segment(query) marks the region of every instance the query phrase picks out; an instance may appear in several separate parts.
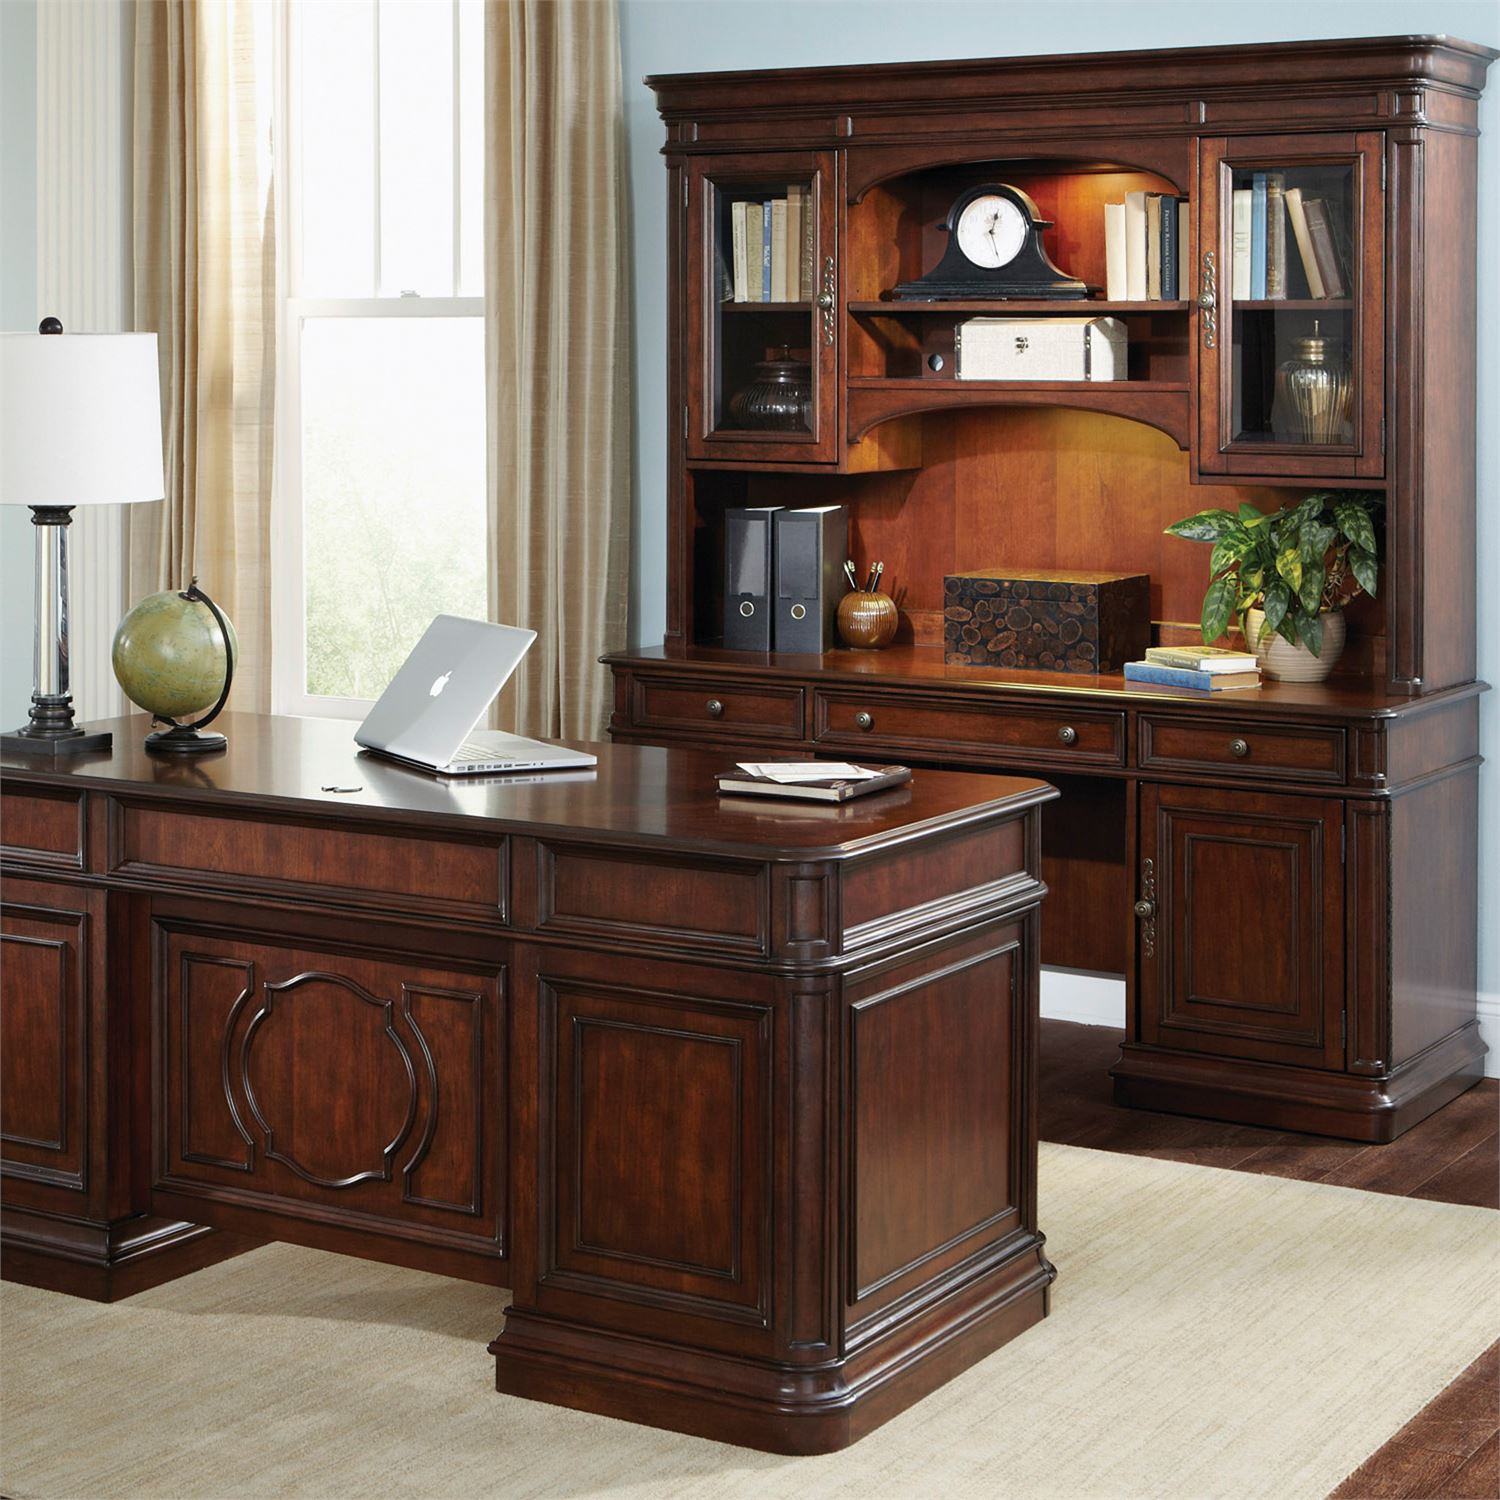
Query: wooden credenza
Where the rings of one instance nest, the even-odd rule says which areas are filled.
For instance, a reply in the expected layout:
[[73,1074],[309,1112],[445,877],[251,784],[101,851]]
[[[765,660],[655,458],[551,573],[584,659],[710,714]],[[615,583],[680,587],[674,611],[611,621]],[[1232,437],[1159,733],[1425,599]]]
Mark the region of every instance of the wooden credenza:
[[[665,124],[668,191],[667,586],[663,645],[616,654],[612,735],[619,741],[823,753],[1043,775],[1063,792],[1044,825],[1044,962],[1125,976],[1129,1031],[1113,1076],[1122,1103],[1385,1142],[1477,1080],[1484,1050],[1476,1024],[1478,708],[1475,649],[1475,309],[1478,98],[1493,51],[1450,38],[1400,37],[1259,46],[648,78]],[[1150,575],[1154,640],[1194,641],[1210,549],[1162,535],[1168,523],[1210,506],[1271,508],[1322,488],[1373,491],[1385,502],[1380,596],[1351,607],[1346,654],[1328,683],[1205,695],[1133,686],[1120,677],[945,666],[941,647],[945,574],[1071,567]],[[902,614],[895,646],[812,657],[722,650],[725,508],[845,504],[859,568],[883,559]],[[1088,302],[911,303],[892,296],[942,256],[944,215],[959,193],[987,181],[1022,187],[1041,208],[1053,261],[1096,289]],[[1317,298],[1290,267],[1285,297],[1250,300],[1234,292],[1231,201],[1264,173],[1321,200],[1344,236],[1345,295]],[[1078,316],[1116,317],[1128,329],[1128,378],[1104,383],[956,380],[955,328],[970,315]],[[811,217],[814,278],[795,302],[733,302],[721,262],[735,202],[770,201],[796,187]],[[1192,283],[1173,301],[1105,301],[1104,206],[1136,191],[1182,201]],[[1345,428],[1322,443],[1291,436],[1275,405],[1276,364],[1313,331],[1329,339],[1353,389]],[[741,427],[733,395],[782,346],[808,362],[812,387],[805,431]]]
[[1036,1222],[1036,997],[1041,805],[1055,794],[1037,780],[937,773],[845,807],[716,796],[723,754],[600,746],[597,771],[445,782],[356,752],[349,724],[228,714],[228,751],[189,763],[146,754],[144,717],[113,721],[113,754],[0,761],[4,883],[0,927],[0,1258],[5,1276],[99,1299],[121,1296],[275,1238],[510,1287],[512,1305],[492,1349],[501,1390],[777,1451],[841,1448],[1043,1316],[1053,1275]]

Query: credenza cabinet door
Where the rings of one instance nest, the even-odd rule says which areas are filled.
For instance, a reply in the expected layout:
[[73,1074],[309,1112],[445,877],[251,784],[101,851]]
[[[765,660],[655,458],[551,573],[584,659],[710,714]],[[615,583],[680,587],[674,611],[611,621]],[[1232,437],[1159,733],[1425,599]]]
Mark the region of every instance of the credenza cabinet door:
[[1199,472],[1218,475],[1373,478],[1383,476],[1385,203],[1382,186],[1383,132],[1205,139],[1201,142],[1197,263],[1199,404],[1197,461]]
[[[685,437],[690,460],[798,465],[832,463],[838,460],[836,221],[835,168],[831,151],[695,159],[687,165],[686,320],[688,346]],[[801,225],[795,247],[785,223],[789,215]],[[770,212],[776,225],[755,236],[755,226]],[[755,244],[743,243],[747,209]]]
[[1340,803],[1336,800],[1146,784],[1141,791],[1138,959],[1140,1042],[1165,1048],[1322,1068],[1343,1068],[1344,906]]

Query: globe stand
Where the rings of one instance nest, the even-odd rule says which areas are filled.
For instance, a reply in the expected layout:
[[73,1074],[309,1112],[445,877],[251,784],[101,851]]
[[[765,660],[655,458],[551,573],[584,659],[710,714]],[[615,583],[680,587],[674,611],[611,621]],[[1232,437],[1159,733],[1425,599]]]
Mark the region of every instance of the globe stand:
[[156,721],[169,727],[147,735],[144,743],[147,751],[155,754],[192,755],[221,751],[227,747],[227,736],[218,732],[204,733],[204,728],[222,713],[231,688],[234,674],[234,654],[232,650],[230,629],[224,616],[212,599],[199,588],[196,576],[179,596],[184,599],[203,603],[209,610],[220,628],[225,648],[225,673],[223,687],[213,708],[201,719],[189,725],[164,716],[157,716]]

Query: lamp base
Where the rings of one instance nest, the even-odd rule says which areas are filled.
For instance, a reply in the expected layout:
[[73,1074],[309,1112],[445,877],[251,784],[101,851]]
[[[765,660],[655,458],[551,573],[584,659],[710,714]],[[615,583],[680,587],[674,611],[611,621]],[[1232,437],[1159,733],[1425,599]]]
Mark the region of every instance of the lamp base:
[[104,731],[89,731],[85,728],[74,726],[61,731],[40,731],[27,727],[0,736],[0,754],[10,755],[17,754],[54,757],[86,753],[109,752],[112,748],[112,734]]
[[226,735],[214,731],[204,732],[191,725],[177,725],[168,730],[157,731],[147,736],[144,743],[148,752],[164,754],[198,754],[224,750],[227,746]]

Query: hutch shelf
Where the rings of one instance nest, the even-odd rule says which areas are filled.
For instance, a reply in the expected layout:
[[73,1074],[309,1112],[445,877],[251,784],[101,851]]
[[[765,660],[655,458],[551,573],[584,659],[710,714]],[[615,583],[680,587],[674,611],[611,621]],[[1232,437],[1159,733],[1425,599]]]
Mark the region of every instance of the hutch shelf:
[[[617,740],[821,753],[1046,775],[1064,794],[1043,819],[1044,963],[1125,975],[1130,1015],[1114,1084],[1122,1103],[1386,1142],[1478,1080],[1484,1051],[1476,1025],[1478,696],[1475,668],[1475,309],[1478,98],[1494,51],[1449,37],[1419,37],[648,78],[666,126],[669,216],[667,632],[661,646],[612,655]],[[1274,507],[1314,488],[1380,492],[1386,518],[1379,597],[1351,608],[1347,652],[1329,682],[1202,696],[1090,677],[945,666],[941,644],[943,576],[976,569],[1079,568],[1149,573],[1155,640],[1194,640],[1207,550],[1163,535],[1167,523],[1210,505]],[[856,564],[883,560],[902,613],[897,643],[884,651],[765,656],[722,649],[723,517],[726,506],[846,504]],[[1038,205],[1051,260],[1093,289],[1088,301],[896,302],[892,291],[933,269],[944,249],[943,217],[958,194],[987,181],[1019,187]],[[995,312],[1117,317],[1129,332],[1127,379],[1013,384],[955,379],[955,323]],[[1289,255],[1285,298],[1234,296],[1232,204],[1264,172],[1320,203],[1341,249],[1345,286],[1316,288]],[[1104,205],[1141,190],[1183,200],[1191,285],[1174,301],[1105,301]],[[799,300],[735,304],[730,266],[733,206],[794,190],[808,223]],[[1315,443],[1289,437],[1273,412],[1275,367],[1314,333],[1337,348],[1352,388],[1343,422]],[[796,432],[739,428],[730,397],[782,347],[811,368],[806,420]]]

